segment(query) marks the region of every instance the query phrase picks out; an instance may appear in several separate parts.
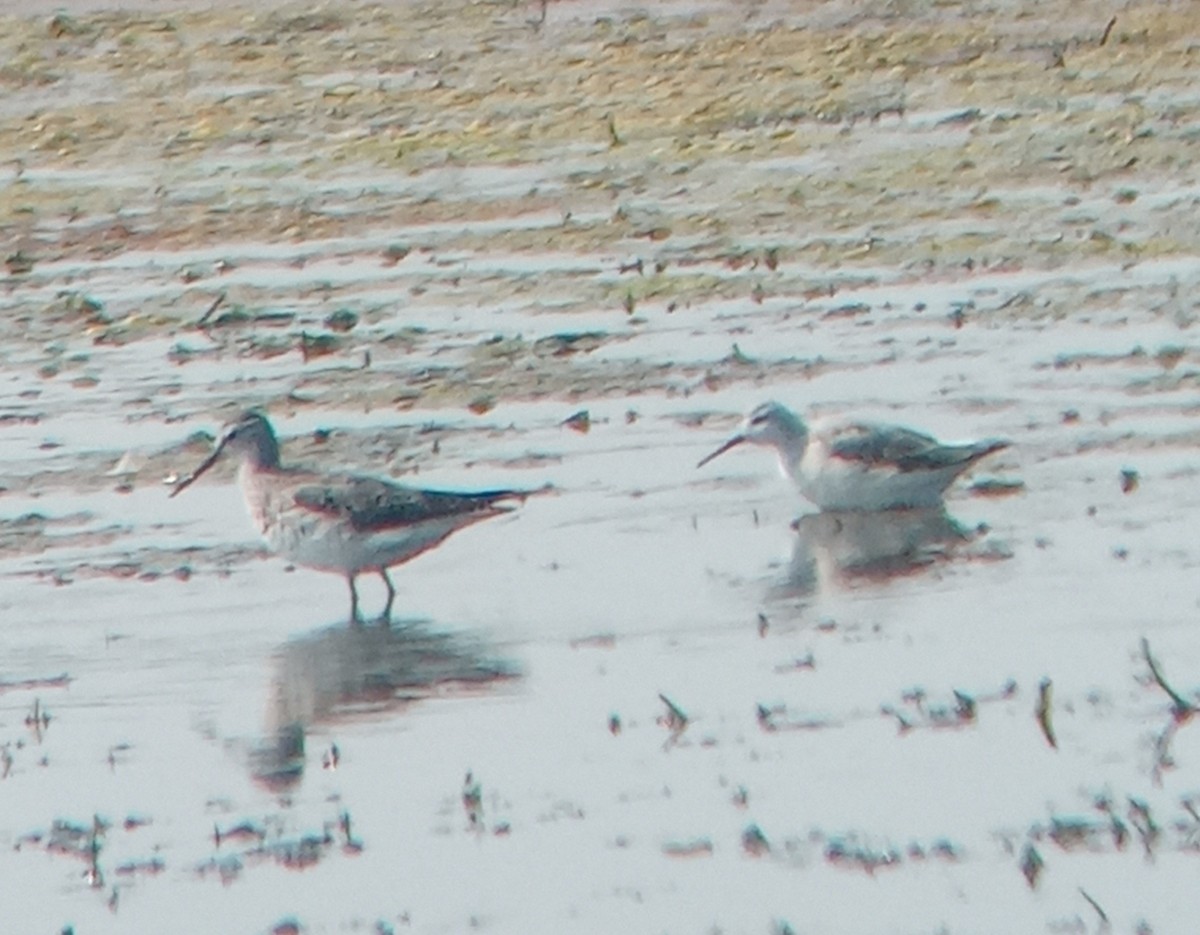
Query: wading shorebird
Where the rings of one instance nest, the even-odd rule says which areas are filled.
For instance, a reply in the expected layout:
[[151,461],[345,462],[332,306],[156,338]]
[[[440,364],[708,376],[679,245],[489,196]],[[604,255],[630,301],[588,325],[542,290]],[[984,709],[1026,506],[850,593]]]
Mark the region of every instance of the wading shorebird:
[[360,622],[355,578],[363,572],[378,572],[387,587],[387,601],[381,619],[389,619],[396,592],[387,569],[408,561],[434,547],[461,528],[511,511],[501,501],[525,499],[529,492],[510,490],[459,492],[419,489],[368,476],[310,471],[281,464],[277,437],[265,413],[251,408],[224,429],[216,448],[191,474],[176,484],[169,496],[181,493],[227,453],[239,459],[239,479],[252,521],[272,551],[301,566],[342,574],[348,582],[351,599],[350,621]]
[[926,434],[900,426],[857,422],[818,420],[811,425],[776,401],[759,404],[744,420],[738,432],[697,464],[698,468],[740,444],[747,443],[775,448],[782,473],[793,482],[803,496],[825,511],[872,511],[937,507],[952,481],[980,459],[1009,445],[1006,440],[996,439],[947,445]]

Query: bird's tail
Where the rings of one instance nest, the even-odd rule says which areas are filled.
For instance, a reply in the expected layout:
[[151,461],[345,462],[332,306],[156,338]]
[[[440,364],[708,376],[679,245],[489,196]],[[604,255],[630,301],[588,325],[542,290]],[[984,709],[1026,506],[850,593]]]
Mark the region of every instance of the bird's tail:
[[501,504],[505,501],[513,500],[522,504],[530,497],[555,492],[556,488],[550,483],[546,483],[542,487],[530,490],[514,489],[495,489],[465,493],[459,495],[478,501],[483,505]]
[[995,452],[1008,448],[1011,444],[1010,440],[999,438],[980,440],[965,447],[963,464],[971,464]]

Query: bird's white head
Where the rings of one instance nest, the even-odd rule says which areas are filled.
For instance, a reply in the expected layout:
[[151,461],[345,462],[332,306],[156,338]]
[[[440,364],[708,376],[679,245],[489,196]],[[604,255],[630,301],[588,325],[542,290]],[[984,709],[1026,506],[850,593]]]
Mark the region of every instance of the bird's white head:
[[218,461],[223,454],[228,453],[243,463],[254,468],[274,468],[279,466],[280,458],[278,442],[273,429],[265,413],[257,409],[248,409],[234,421],[226,425],[214,450],[190,475],[176,485],[171,492],[172,497],[182,492]]
[[744,443],[773,447],[786,459],[792,459],[804,448],[809,430],[801,418],[778,402],[770,401],[761,404],[748,414],[741,424],[738,431],[717,449],[701,460],[697,466],[701,467],[725,452]]

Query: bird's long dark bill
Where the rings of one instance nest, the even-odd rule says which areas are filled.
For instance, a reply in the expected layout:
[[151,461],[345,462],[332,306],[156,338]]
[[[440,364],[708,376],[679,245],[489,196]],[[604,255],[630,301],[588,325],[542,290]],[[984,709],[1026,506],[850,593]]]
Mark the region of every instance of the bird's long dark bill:
[[179,494],[193,483],[215,463],[223,451],[224,443],[218,445],[210,455],[187,477],[178,483],[170,492],[169,497],[173,497]]
[[697,468],[702,467],[719,456],[742,443],[746,440],[744,436],[740,435],[735,435],[710,454],[706,456],[697,464]]

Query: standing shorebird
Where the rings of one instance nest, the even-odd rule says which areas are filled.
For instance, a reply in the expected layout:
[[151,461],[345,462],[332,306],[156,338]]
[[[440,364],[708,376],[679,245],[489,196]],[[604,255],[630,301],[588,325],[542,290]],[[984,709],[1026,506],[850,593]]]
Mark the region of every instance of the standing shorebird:
[[227,452],[240,460],[239,478],[251,519],[271,549],[296,564],[344,575],[351,593],[351,621],[360,621],[355,577],[364,572],[378,572],[387,587],[387,600],[381,619],[389,619],[396,592],[387,569],[408,561],[434,547],[460,528],[511,511],[501,501],[522,500],[528,493],[510,490],[471,492],[436,491],[404,486],[382,479],[350,474],[314,472],[281,464],[278,441],[266,414],[252,408],[226,427],[215,449],[192,473],[173,488],[172,497],[186,489]]
[[751,411],[737,433],[698,463],[698,468],[743,442],[775,448],[782,471],[808,500],[824,511],[876,511],[912,508],[929,508],[941,505],[943,494],[955,478],[980,459],[1009,445],[1006,440],[992,439],[969,443],[945,444],[925,434],[901,426],[865,423],[819,420],[810,425],[778,402],[766,402]]

